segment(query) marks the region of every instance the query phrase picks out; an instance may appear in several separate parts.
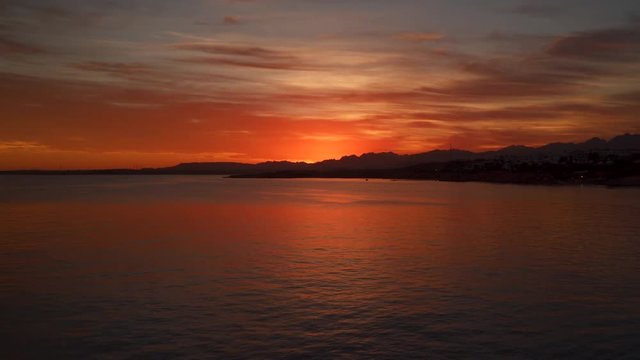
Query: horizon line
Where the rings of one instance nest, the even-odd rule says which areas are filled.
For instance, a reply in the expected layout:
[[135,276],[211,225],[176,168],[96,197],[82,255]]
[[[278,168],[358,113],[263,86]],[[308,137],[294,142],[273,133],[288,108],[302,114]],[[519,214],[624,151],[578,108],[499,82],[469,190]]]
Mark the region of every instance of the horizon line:
[[414,153],[397,153],[393,151],[371,152],[364,152],[358,155],[354,154],[344,155],[339,158],[330,158],[316,161],[278,160],[268,160],[253,162],[227,161],[193,161],[179,162],[172,165],[153,167],[123,167],[101,168],[64,168],[54,169],[50,168],[12,169],[0,169],[0,173],[19,172],[27,172],[31,171],[40,172],[64,172],[87,171],[135,171],[164,169],[186,164],[226,164],[249,165],[256,165],[268,163],[287,163],[312,165],[328,161],[337,161],[349,157],[360,157],[371,154],[392,154],[400,156],[411,156],[435,152],[439,151],[446,152],[460,151],[475,154],[480,154],[498,151],[514,147],[522,147],[532,149],[537,149],[554,144],[562,144],[573,145],[585,143],[594,140],[601,140],[607,142],[622,136],[640,136],[640,133],[632,133],[627,132],[614,136],[608,139],[596,136],[580,142],[552,142],[536,146],[517,144],[508,145],[489,150],[477,151],[455,148],[444,149],[438,148],[426,151]]

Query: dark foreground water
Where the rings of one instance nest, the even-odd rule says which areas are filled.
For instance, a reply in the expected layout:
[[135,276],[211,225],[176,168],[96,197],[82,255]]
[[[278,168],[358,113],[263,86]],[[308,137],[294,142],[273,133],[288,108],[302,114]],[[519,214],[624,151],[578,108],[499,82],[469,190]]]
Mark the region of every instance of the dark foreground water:
[[518,358],[639,359],[640,351],[640,190],[587,187],[552,187],[396,181],[328,180],[245,180],[216,177],[106,176],[0,176],[0,358],[44,358],[209,358],[222,359],[245,358],[397,358]]

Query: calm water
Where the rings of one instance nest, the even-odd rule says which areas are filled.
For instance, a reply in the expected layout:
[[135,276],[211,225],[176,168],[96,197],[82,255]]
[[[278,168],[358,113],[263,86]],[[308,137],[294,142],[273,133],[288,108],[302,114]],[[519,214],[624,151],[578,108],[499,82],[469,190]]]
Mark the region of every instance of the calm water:
[[396,181],[329,180],[235,180],[218,177],[102,176],[0,177],[0,357],[7,358],[264,358],[514,358],[639,359],[640,351],[640,190],[587,187],[550,187]]

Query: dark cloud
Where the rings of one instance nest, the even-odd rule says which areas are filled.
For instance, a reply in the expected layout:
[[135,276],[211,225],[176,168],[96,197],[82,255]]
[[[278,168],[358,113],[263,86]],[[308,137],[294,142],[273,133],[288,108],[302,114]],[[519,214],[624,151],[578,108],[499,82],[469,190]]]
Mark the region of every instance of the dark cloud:
[[542,64],[549,70],[554,73],[567,74],[584,80],[608,77],[625,76],[625,74],[609,67],[600,66],[597,64],[586,64],[581,62],[563,61],[554,58],[553,61],[548,61]]
[[31,7],[32,11],[36,13],[41,22],[52,22],[65,23],[75,25],[92,25],[99,15],[92,13],[84,13],[61,7]]
[[43,48],[22,42],[0,36],[0,56],[23,55],[36,55],[43,54],[47,52]]
[[[615,94],[610,97],[611,101],[619,103],[625,103],[635,105],[640,109],[640,90],[633,91]],[[640,119],[640,110],[638,115]]]
[[563,96],[581,89],[584,85],[579,81],[580,77],[567,74],[548,73],[532,71],[515,71],[496,69],[494,73],[487,73],[483,76],[475,78],[453,81],[443,87],[433,87],[429,86],[421,88],[421,91],[435,98],[452,99],[471,101],[477,101],[504,98],[538,97]]
[[[420,128],[437,129],[449,129],[451,125],[444,122],[435,120],[418,120],[416,121],[412,121],[408,123],[407,124],[408,127],[422,129]],[[429,117],[427,113],[425,117],[425,119]]]
[[465,107],[461,107],[444,112],[421,113],[422,119],[471,122],[482,121],[493,121],[497,120],[502,121],[535,120],[541,119],[550,120],[554,120],[561,115],[554,112],[550,109],[534,106],[522,106],[520,107],[507,107],[488,110],[474,109]]
[[640,26],[634,25],[635,26],[587,31],[558,37],[550,45],[547,49],[546,53],[553,56],[595,61],[636,61],[640,59]]
[[133,79],[137,78],[141,75],[149,74],[153,68],[150,65],[142,63],[126,63],[108,62],[90,61],[79,63],[71,64],[71,67],[77,69],[87,71],[104,73],[123,78],[129,79]]
[[524,40],[529,40],[533,39],[538,41],[547,39],[547,36],[536,34],[523,34],[511,33],[499,31],[492,31],[487,37],[488,40],[496,41],[515,42],[520,42]]
[[261,47],[234,45],[202,43],[186,43],[174,45],[173,48],[184,51],[203,53],[218,56],[192,57],[179,59],[179,61],[204,64],[243,67],[259,69],[280,70],[320,70],[322,67],[306,63],[294,54],[289,52],[269,49]]
[[517,14],[536,17],[547,17],[557,15],[563,12],[562,8],[554,6],[545,5],[539,4],[532,2],[527,2],[516,6],[510,9],[510,12]]
[[286,52],[251,46],[229,45],[225,45],[205,43],[184,43],[172,46],[175,49],[217,55],[224,55],[248,57],[271,60],[278,59],[295,59],[295,56]]
[[100,10],[81,9],[77,7],[65,7],[55,3],[46,6],[42,3],[32,4],[25,2],[7,0],[5,5],[0,7],[7,17],[11,19],[20,27],[31,28],[45,28],[50,31],[54,29],[58,31],[64,28],[73,28],[91,26],[96,24],[105,14]]
[[114,73],[123,74],[131,74],[145,72],[149,72],[150,66],[146,64],[140,63],[119,63],[101,62],[94,61],[90,62],[86,62],[71,65],[78,69],[93,71]]
[[307,71],[320,70],[323,68],[293,61],[262,61],[231,58],[209,57],[193,57],[191,58],[186,58],[178,59],[178,61],[200,64],[230,66],[270,70],[288,70]]
[[618,66],[613,66],[612,61],[617,64],[623,61],[634,64],[640,60],[640,26],[628,26],[616,29],[605,29],[569,34],[548,40],[547,44],[543,44],[538,51],[529,49],[526,53],[488,59],[479,57],[467,59],[453,57],[451,61],[457,62],[457,69],[470,77],[451,81],[440,86],[426,86],[420,90],[432,98],[444,100],[451,99],[474,102],[489,101],[513,98],[546,99],[560,98],[580,94],[604,80],[623,80],[629,77],[628,69],[622,69]]
[[483,40],[487,40],[497,45],[505,46],[505,49],[518,52],[526,52],[544,45],[554,38],[548,35],[525,33],[512,33],[497,31],[493,31],[486,36]]
[[565,119],[569,116],[579,116],[586,119],[590,118],[607,119],[613,118],[620,119],[630,119],[631,112],[629,107],[624,104],[614,104],[603,98],[600,103],[586,102],[563,101],[532,105],[514,106],[504,106],[489,110],[472,108],[464,106],[453,107],[444,111],[425,112],[412,114],[415,118],[420,120],[455,121],[467,122],[486,121],[554,121],[558,119]]

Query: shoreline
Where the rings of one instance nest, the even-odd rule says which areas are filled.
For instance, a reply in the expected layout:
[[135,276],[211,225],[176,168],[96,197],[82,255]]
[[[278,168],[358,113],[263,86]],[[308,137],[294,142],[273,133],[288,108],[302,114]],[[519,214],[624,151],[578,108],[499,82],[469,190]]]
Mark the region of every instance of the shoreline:
[[275,176],[272,174],[259,174],[255,175],[232,175],[226,176],[226,178],[237,179],[360,179],[364,181],[369,180],[410,181],[429,181],[459,183],[482,183],[491,184],[545,186],[557,187],[574,186],[594,186],[614,188],[636,188],[640,187],[640,176],[633,176],[595,181],[582,181],[578,180],[556,181],[531,181],[485,179],[469,177],[470,178],[433,178],[411,177],[379,177],[371,176],[369,177],[355,176]]
[[606,178],[570,178],[560,179],[552,177],[548,174],[532,173],[479,173],[471,174],[449,173],[442,173],[437,176],[395,176],[370,173],[366,174],[359,171],[334,173],[288,172],[263,173],[259,174],[226,174],[203,172],[186,173],[182,172],[150,172],[138,170],[21,170],[17,171],[0,171],[0,175],[13,176],[133,176],[220,176],[231,179],[347,179],[403,181],[435,181],[463,183],[468,182],[495,184],[522,185],[554,186],[599,186],[615,188],[633,188],[640,187],[640,175],[635,175]]

